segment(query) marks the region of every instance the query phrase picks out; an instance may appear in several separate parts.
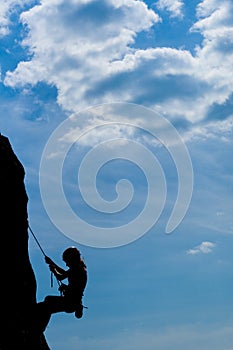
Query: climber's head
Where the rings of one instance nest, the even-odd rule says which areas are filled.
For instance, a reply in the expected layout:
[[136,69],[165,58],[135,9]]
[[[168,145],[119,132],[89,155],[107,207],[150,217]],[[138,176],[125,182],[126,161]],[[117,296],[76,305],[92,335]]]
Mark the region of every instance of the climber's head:
[[64,262],[68,265],[70,264],[68,263],[78,262],[80,261],[81,255],[78,249],[77,248],[72,246],[72,247],[67,248],[63,253],[62,257]]

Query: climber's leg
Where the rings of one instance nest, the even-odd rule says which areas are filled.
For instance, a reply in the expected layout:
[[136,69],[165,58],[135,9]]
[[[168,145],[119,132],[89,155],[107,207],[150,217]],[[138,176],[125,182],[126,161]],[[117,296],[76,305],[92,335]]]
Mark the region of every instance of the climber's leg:
[[65,309],[65,304],[66,306],[65,300],[63,296],[56,296],[48,295],[50,296],[46,296],[43,303],[44,303],[46,308],[49,310],[50,314],[51,314],[64,311]]
[[43,333],[46,328],[50,320],[52,314],[55,313],[59,312],[64,311],[64,304],[63,297],[59,296],[46,296],[43,302],[38,302],[36,306],[37,322],[38,327]]

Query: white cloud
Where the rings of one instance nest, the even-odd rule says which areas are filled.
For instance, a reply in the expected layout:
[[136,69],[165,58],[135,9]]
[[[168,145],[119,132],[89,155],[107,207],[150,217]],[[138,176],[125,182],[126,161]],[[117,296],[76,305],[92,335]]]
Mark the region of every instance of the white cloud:
[[[233,38],[233,26],[231,21],[233,14],[233,5],[230,0],[226,0],[220,3],[212,0],[200,2],[197,12],[198,19],[191,29],[200,33],[203,37],[202,45],[197,48],[195,56],[186,50],[163,47],[153,47],[146,49],[136,49],[132,46],[138,33],[149,30],[161,20],[156,13],[148,8],[143,1],[124,1],[108,0],[101,2],[96,1],[58,0],[49,1],[43,0],[41,4],[22,14],[21,18],[24,24],[30,31],[23,43],[29,49],[32,58],[26,62],[20,62],[15,70],[6,74],[5,84],[12,87],[29,83],[33,85],[40,81],[44,81],[58,88],[58,102],[65,111],[76,112],[88,106],[106,102],[121,101],[133,102],[153,107],[158,106],[170,118],[185,118],[193,123],[202,120],[206,117],[211,106],[225,103],[233,91],[233,50],[231,50]],[[178,13],[182,3],[173,1],[174,6],[173,13]],[[171,6],[171,1],[160,1],[161,6]]]
[[[226,92],[230,92],[229,87],[232,83],[233,73],[232,74],[233,51],[233,27],[232,23],[233,7],[233,3],[229,1],[224,1],[220,3],[212,0],[206,0],[198,6],[199,21],[196,22],[192,28],[193,31],[199,31],[204,37],[203,45],[197,49],[197,58],[199,62],[199,76],[204,76],[215,92],[219,92],[219,99],[215,98],[216,102],[224,102],[226,98]],[[223,79],[225,83],[222,82]]]
[[[149,30],[153,24],[159,21],[159,17],[141,1],[120,1],[112,0],[98,2],[94,1],[70,1],[68,6],[66,1],[44,1],[41,4],[22,14],[21,19],[28,28],[31,34],[22,42],[29,50],[33,56],[30,61],[20,63],[14,72],[8,72],[5,81],[9,86],[28,84],[35,84],[39,81],[43,80],[50,84],[57,86],[59,92],[58,101],[65,109],[77,111],[77,106],[86,105],[85,94],[98,83],[109,77],[109,70],[111,74],[111,66],[115,60],[120,60],[131,51],[129,45],[133,43],[137,33],[143,30]],[[92,95],[93,104],[96,100]]]
[[224,0],[220,2],[217,0],[202,0],[197,6],[197,15],[200,17],[206,17],[211,15],[217,10],[221,9],[222,5],[226,5],[230,2],[228,0]]
[[10,31],[9,27],[11,23],[11,21],[10,17],[18,8],[22,8],[26,6],[25,5],[29,4],[33,1],[31,0],[6,0],[0,2],[0,37],[2,37],[8,34],[9,34]]
[[194,255],[202,253],[205,254],[211,253],[213,249],[216,245],[217,244],[210,242],[206,241],[204,242],[203,242],[199,245],[194,248],[188,250],[185,252],[189,255]]
[[157,1],[156,5],[158,9],[165,10],[169,12],[171,17],[176,17],[183,18],[183,5],[184,7],[183,1],[179,0],[160,0],[158,1]]

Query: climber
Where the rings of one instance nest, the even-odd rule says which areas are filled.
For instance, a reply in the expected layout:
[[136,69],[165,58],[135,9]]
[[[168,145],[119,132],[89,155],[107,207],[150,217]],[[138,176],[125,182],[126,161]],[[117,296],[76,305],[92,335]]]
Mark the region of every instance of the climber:
[[[50,270],[55,276],[59,284],[60,296],[50,295],[45,297],[44,301],[37,303],[38,325],[43,332],[45,330],[52,314],[59,312],[75,313],[76,318],[81,318],[83,314],[83,307],[82,300],[87,282],[87,269],[83,259],[81,257],[80,251],[75,247],[72,246],[66,249],[63,253],[62,258],[64,262],[65,262],[69,269],[65,270],[54,263],[52,259],[45,255],[45,261],[49,266]],[[68,278],[68,284],[65,284],[60,281]]]

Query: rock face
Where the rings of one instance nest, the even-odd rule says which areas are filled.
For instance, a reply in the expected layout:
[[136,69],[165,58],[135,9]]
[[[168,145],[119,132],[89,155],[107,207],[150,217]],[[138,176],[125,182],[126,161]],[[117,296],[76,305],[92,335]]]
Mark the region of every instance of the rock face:
[[24,169],[14,152],[7,137],[0,135],[0,193],[1,209],[0,220],[1,240],[0,251],[1,297],[1,313],[0,350],[11,350],[15,349],[34,350],[50,350],[43,335],[37,329],[37,323],[35,311],[36,301],[36,279],[29,259],[28,248],[28,216],[27,209],[28,197],[25,189],[24,178],[25,174]]

